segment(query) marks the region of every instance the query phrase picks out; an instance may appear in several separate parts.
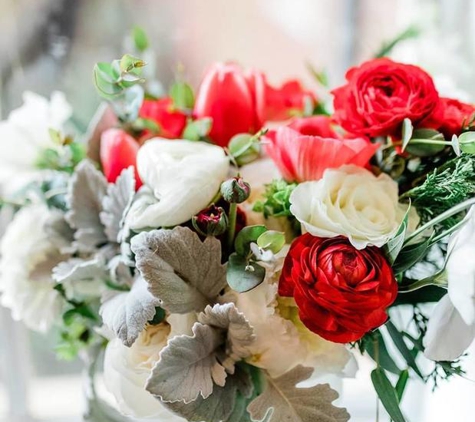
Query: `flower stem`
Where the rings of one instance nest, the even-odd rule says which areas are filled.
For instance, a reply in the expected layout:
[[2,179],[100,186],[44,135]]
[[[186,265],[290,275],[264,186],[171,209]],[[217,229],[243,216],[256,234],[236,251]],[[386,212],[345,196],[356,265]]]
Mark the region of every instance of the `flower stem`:
[[227,240],[228,250],[231,251],[234,241],[236,228],[237,210],[237,203],[230,203],[229,214],[229,222]]
[[420,227],[409,236],[407,238],[404,243],[407,244],[412,240],[416,238],[428,229],[438,224],[448,218],[454,215],[459,213],[469,207],[475,204],[475,198],[470,199],[456,205],[433,219],[426,223]]
[[415,291],[424,287],[430,286],[432,285],[444,288],[447,288],[447,276],[444,270],[434,275],[417,281],[407,286],[403,287],[399,289],[399,293],[407,293]]

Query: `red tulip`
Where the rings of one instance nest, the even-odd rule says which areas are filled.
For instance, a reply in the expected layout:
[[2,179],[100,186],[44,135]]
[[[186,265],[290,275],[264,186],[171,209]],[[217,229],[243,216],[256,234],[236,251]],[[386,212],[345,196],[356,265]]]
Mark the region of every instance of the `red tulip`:
[[202,82],[195,103],[194,114],[196,118],[211,117],[213,121],[209,137],[218,145],[225,147],[233,136],[239,133],[254,133],[261,127],[263,122],[256,110],[256,103],[260,102],[256,94],[261,89],[256,89],[256,82],[259,78],[245,75],[240,67],[234,64],[217,63],[209,69]]
[[180,111],[173,108],[173,104],[171,98],[165,98],[157,100],[144,100],[139,112],[139,117],[152,120],[159,125],[160,129],[158,135],[165,138],[174,139],[180,138],[185,127],[186,126],[187,116]]
[[122,130],[113,128],[105,131],[101,134],[100,157],[104,174],[109,183],[114,183],[123,170],[131,166],[135,168],[136,188],[137,190],[142,184],[136,168],[136,158],[139,146],[135,139]]

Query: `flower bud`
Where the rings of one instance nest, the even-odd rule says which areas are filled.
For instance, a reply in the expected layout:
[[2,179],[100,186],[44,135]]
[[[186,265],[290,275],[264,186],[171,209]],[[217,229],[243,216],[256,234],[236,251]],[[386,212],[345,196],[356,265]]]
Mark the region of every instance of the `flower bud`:
[[253,161],[259,157],[260,151],[259,145],[254,136],[249,134],[240,134],[233,136],[229,144],[229,151],[236,161],[237,165],[241,166],[249,163]]
[[222,234],[227,230],[228,222],[227,215],[222,207],[216,207],[214,204],[209,207],[201,211],[196,215],[192,219],[192,224],[196,231],[200,234],[204,236],[218,236]]
[[220,191],[222,196],[224,200],[230,203],[241,203],[245,201],[249,198],[251,190],[250,185],[239,176],[228,180],[222,183]]

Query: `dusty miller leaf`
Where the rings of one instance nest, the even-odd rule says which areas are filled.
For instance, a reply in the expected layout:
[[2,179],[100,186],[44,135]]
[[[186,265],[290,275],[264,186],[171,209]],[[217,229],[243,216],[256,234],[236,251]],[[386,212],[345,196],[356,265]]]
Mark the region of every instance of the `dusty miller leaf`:
[[74,240],[74,231],[71,227],[67,222],[63,213],[59,212],[53,211],[50,217],[47,221],[45,225],[45,231],[48,235],[48,237],[52,244],[57,247],[60,252],[64,254],[74,252],[74,248],[72,244]]
[[228,372],[234,372],[234,363],[249,356],[249,351],[248,347],[252,344],[254,337],[253,329],[242,313],[238,311],[234,303],[228,303],[223,305],[217,304],[212,307],[208,306],[198,317],[198,321],[209,326],[226,331],[226,348],[225,353],[221,360],[221,362]]
[[194,323],[192,336],[183,335],[174,337],[160,353],[160,359],[154,367],[146,385],[147,391],[165,402],[175,402],[180,401],[187,403],[195,401],[198,397],[207,398],[213,393],[213,385],[225,386],[226,374],[225,369],[218,361],[215,351],[224,342],[220,331],[199,323]]
[[53,270],[53,279],[58,283],[65,283],[79,281],[104,279],[107,275],[104,264],[100,259],[96,258],[88,260],[84,260],[79,258],[72,258],[58,264]]
[[123,170],[114,184],[108,184],[107,193],[102,202],[103,210],[100,214],[100,219],[105,228],[105,232],[110,242],[119,242],[119,235],[122,227],[125,214],[130,207],[135,193],[135,179],[133,167],[128,168]]
[[133,285],[131,290],[127,292],[107,291],[104,296],[102,305],[99,312],[105,325],[109,327],[126,346],[130,347],[135,341],[144,328],[148,321],[152,320],[156,312],[156,308],[159,304],[158,299],[154,298],[147,289],[147,285],[143,279],[139,276]]
[[219,293],[226,285],[226,268],[221,263],[221,244],[215,237],[207,237],[203,243],[198,236],[188,228],[176,227],[171,230],[154,230],[150,232],[144,232],[132,238],[132,250],[135,254],[136,265],[149,285],[150,292],[161,301],[161,307],[173,313],[187,313],[193,311],[201,311],[209,304],[214,303]]
[[168,408],[190,422],[246,422],[242,418],[246,411],[242,404],[252,393],[252,385],[250,377],[248,373],[241,368],[233,375],[227,376],[225,387],[215,386],[212,395],[205,399],[200,396],[193,402],[186,404],[182,402],[168,403],[162,403]]
[[335,407],[331,403],[338,398],[338,394],[327,384],[319,385],[309,388],[297,388],[296,385],[310,377],[314,369],[298,366],[276,379],[266,375],[264,392],[251,402],[247,409],[253,420],[261,421],[270,415],[269,422],[347,422],[350,416],[345,409]]
[[68,201],[70,208],[65,217],[67,221],[76,231],[74,235],[78,248],[82,251],[88,252],[92,251],[98,246],[107,242],[108,240],[99,216],[102,209],[102,202],[107,190],[107,182],[103,174],[99,172],[89,160],[84,160],[78,165],[69,185],[68,196]]

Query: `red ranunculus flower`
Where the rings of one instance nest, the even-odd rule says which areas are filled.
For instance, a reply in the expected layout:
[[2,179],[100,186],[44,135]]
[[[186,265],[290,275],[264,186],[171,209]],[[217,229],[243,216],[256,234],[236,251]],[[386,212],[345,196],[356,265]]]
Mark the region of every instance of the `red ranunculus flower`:
[[163,98],[158,100],[144,100],[139,112],[139,116],[142,118],[153,120],[160,128],[158,135],[165,138],[172,139],[180,138],[187,122],[187,116],[179,110],[173,108],[173,104],[171,98]]
[[408,117],[415,126],[424,127],[423,121],[430,117],[432,113],[438,109],[439,103],[439,96],[431,77],[419,67],[395,62],[386,58],[372,60],[351,69],[346,74],[347,84],[333,91],[334,98],[335,120],[345,129],[349,132],[357,135],[374,137],[379,136],[399,136],[403,120]]
[[296,119],[286,127],[281,127],[276,130],[271,131],[265,136],[267,153],[276,164],[283,177],[287,180],[300,182],[320,179],[327,168],[338,168],[346,164],[353,164],[364,168],[379,146],[371,143],[367,138],[344,139],[335,132],[328,117],[319,116],[306,118]]
[[123,170],[131,166],[135,168],[136,189],[143,185],[136,169],[136,158],[139,147],[137,141],[123,130],[113,128],[105,131],[101,134],[100,153],[100,157],[104,175],[109,183],[114,183]]
[[455,99],[447,98],[441,98],[442,116],[438,122],[434,122],[434,127],[441,132],[448,138],[450,139],[454,134],[457,135],[461,134],[463,127],[469,125],[475,114],[475,106],[471,104],[461,102]]
[[386,309],[396,300],[398,288],[391,268],[379,248],[369,247],[362,250],[355,249],[346,238],[319,238],[306,233],[294,241],[285,260],[279,284],[279,295],[293,297],[299,309],[300,320],[313,332],[330,341],[341,343],[346,343],[358,340],[368,332],[384,324],[387,319]]
[[262,72],[255,70],[244,72],[238,65],[231,63],[216,63],[207,72],[199,89],[195,104],[194,113],[195,118],[211,117],[213,121],[210,136],[215,144],[225,147],[233,136],[239,133],[255,133],[262,127],[265,121],[286,119],[290,117],[292,112],[303,110],[305,96],[315,102],[315,96],[302,88],[299,82],[294,80],[286,82],[279,88],[274,88],[268,84],[265,76]]

